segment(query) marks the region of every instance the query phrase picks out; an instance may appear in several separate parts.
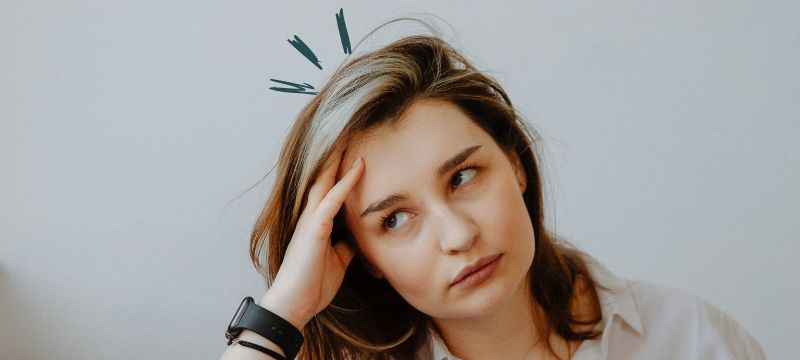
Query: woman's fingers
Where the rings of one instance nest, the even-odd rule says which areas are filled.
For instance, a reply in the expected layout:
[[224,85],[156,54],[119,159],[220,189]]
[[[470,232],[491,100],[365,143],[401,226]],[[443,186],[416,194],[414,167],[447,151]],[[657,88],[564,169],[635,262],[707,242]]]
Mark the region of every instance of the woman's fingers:
[[312,185],[311,189],[309,191],[307,206],[315,208],[333,186],[335,181],[335,178],[342,156],[341,152],[335,151],[333,156],[325,163],[323,169]]
[[350,192],[355,186],[360,178],[364,167],[363,160],[359,157],[341,180],[333,186],[318,205],[316,212],[318,217],[324,219],[333,219],[341,207]]

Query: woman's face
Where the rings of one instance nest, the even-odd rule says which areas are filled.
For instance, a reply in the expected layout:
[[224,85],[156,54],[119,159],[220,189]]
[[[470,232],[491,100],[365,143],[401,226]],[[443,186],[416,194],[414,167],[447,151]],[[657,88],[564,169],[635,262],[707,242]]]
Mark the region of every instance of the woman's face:
[[[341,167],[346,170],[359,155],[364,159],[365,169],[359,182],[344,203],[346,221],[366,259],[410,305],[434,318],[447,319],[467,318],[491,313],[504,303],[524,283],[534,255],[534,235],[531,221],[522,196],[525,186],[524,172],[515,155],[508,155],[498,147],[489,134],[476,125],[456,105],[440,101],[427,100],[414,103],[397,123],[377,129],[349,145]],[[451,285],[462,269],[482,259],[500,254],[491,277],[473,286]]]

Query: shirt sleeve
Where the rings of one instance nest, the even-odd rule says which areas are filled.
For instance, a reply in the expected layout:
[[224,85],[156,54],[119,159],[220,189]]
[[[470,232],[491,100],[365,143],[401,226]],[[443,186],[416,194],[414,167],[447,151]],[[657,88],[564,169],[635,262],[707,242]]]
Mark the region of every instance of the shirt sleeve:
[[749,334],[742,326],[726,313],[714,305],[703,299],[704,309],[706,314],[708,330],[710,337],[715,338],[716,341],[712,341],[706,349],[703,358],[710,359],[764,360],[766,357],[761,346],[752,335]]

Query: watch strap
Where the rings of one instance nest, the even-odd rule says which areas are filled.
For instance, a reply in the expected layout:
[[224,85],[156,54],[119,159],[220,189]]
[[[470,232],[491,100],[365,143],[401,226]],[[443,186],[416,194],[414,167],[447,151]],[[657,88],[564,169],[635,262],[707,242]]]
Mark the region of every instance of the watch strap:
[[270,349],[254,343],[243,340],[237,339],[232,342],[261,352],[272,357],[277,360],[286,360],[286,358],[274,351]]
[[253,302],[248,302],[246,307],[240,320],[233,330],[240,331],[239,329],[248,329],[268,339],[283,349],[287,359],[294,359],[300,348],[303,342],[303,335],[295,326],[279,316]]

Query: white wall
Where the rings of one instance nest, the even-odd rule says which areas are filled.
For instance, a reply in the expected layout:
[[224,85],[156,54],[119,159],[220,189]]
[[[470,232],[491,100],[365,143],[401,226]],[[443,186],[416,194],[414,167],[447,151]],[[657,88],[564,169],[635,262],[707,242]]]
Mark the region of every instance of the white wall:
[[[474,1],[430,4],[426,2],[108,1],[0,1],[0,359],[216,359],[225,348],[224,329],[243,295],[261,296],[265,288],[246,256],[249,232],[272,178],[245,192],[271,168],[291,119],[310,96],[269,91],[269,77],[319,85],[343,59],[334,14],[342,6],[353,45],[374,26],[393,17],[421,11],[438,15],[453,25],[448,31],[456,45],[506,87],[516,105],[545,137],[550,225],[622,275],[685,288],[710,300],[739,321],[760,341],[770,359],[792,359],[800,324],[799,246],[800,182],[800,48],[800,3],[788,1],[710,1],[504,2]],[[317,53],[325,70],[319,72],[285,41],[296,33]]]

